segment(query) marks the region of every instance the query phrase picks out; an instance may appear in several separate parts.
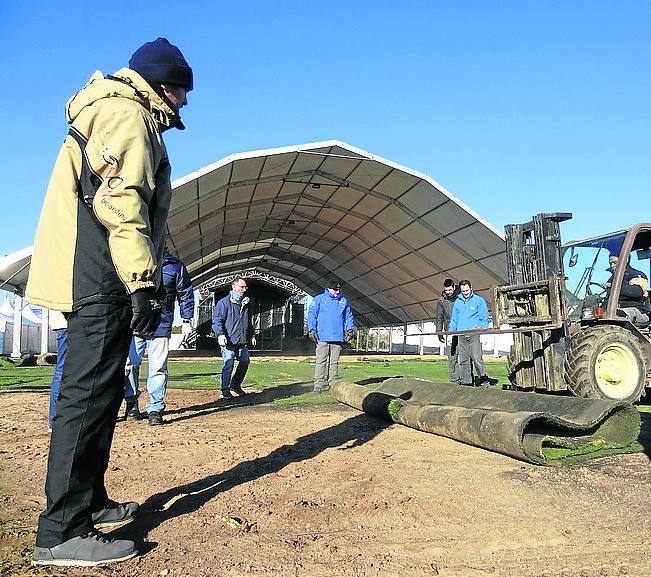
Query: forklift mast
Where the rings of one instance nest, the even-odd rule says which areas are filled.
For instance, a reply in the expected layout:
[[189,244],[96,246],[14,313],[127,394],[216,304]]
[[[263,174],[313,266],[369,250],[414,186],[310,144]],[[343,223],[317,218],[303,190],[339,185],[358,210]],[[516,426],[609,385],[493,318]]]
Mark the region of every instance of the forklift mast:
[[555,275],[564,276],[559,223],[573,218],[571,213],[541,213],[534,216],[530,222],[522,224],[513,224],[505,226],[507,261],[507,271],[510,284],[523,284],[546,280]]
[[519,388],[552,391],[561,391],[567,389],[563,376],[565,354],[567,347],[567,308],[561,237],[559,223],[571,219],[571,213],[539,213],[528,223],[505,226],[507,266],[509,285],[494,288],[496,318],[500,325],[507,324],[514,329],[514,344],[510,358],[510,370],[515,377]]

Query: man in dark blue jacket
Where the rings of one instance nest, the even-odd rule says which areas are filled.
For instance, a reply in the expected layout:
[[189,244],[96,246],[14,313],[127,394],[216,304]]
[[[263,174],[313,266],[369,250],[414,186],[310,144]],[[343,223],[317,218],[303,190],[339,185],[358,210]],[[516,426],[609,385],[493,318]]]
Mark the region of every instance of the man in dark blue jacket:
[[[651,308],[649,304],[648,289],[649,286],[647,276],[642,272],[633,268],[630,264],[630,256],[629,256],[622,281],[617,308],[623,313],[630,322],[637,326],[646,327],[649,323]],[[609,269],[612,273],[605,286],[606,286],[609,296],[613,278],[619,259],[618,255],[611,255],[609,258]]]
[[324,292],[314,298],[309,308],[307,321],[309,337],[316,343],[316,354],[314,384],[314,392],[319,393],[330,388],[333,383],[338,377],[338,364],[342,343],[348,338],[352,337],[354,322],[353,314],[347,300],[340,292],[341,287],[339,281],[332,278]]
[[[256,340],[253,334],[250,313],[250,298],[244,295],[248,288],[246,280],[241,277],[236,277],[231,284],[231,290],[228,295],[218,301],[213,311],[213,331],[217,336],[217,340],[220,347],[223,361],[221,376],[221,398],[232,398],[232,390],[241,396],[246,394],[241,385],[247,372],[250,361],[248,347],[249,342],[255,347]],[[235,360],[239,361],[234,375],[232,374]]]
[[126,377],[125,391],[126,411],[126,418],[140,419],[138,404],[139,370],[146,348],[148,352],[149,373],[147,383],[149,399],[146,408],[149,424],[155,426],[163,424],[162,414],[165,408],[164,397],[168,380],[168,363],[169,343],[174,316],[175,301],[179,301],[183,338],[187,338],[192,329],[191,321],[194,314],[194,292],[186,266],[165,247],[162,264],[162,279],[165,292],[165,297],[162,308],[161,320],[153,336],[145,338],[134,335],[125,369]]

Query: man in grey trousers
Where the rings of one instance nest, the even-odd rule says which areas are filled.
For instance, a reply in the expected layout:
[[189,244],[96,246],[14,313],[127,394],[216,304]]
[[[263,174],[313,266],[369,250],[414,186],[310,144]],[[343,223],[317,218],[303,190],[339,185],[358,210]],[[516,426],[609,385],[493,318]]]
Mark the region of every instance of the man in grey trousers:
[[[459,284],[460,293],[454,303],[449,327],[449,331],[461,331],[488,328],[489,324],[488,309],[486,302],[483,298],[473,292],[471,282],[463,279]],[[482,348],[479,334],[466,334],[458,336],[458,357],[460,381],[462,385],[473,386],[472,367],[473,363],[479,374],[478,384],[489,387],[492,383],[487,374],[482,357]]]
[[332,278],[322,294],[316,296],[309,307],[307,320],[309,337],[316,343],[316,357],[314,381],[314,392],[319,393],[330,388],[333,383],[338,377],[338,364],[342,343],[352,336],[354,324],[353,314],[347,300],[341,293],[341,286],[338,280]]
[[[436,327],[436,331],[447,331],[450,323],[454,302],[458,296],[459,292],[452,279],[448,278],[444,280],[443,290],[437,302]],[[439,335],[439,341],[444,344],[448,339],[448,359],[449,379],[451,384],[460,384],[458,365],[458,336],[452,336],[447,338],[443,335]]]

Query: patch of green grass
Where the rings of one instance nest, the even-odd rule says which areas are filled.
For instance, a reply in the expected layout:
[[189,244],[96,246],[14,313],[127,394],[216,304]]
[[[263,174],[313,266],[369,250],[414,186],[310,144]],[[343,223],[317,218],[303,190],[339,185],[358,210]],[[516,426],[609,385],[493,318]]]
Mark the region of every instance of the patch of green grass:
[[[322,405],[336,402],[329,392],[318,394],[311,392],[311,383],[314,373],[314,360],[293,361],[253,358],[244,383],[245,387],[253,388],[260,391],[281,386],[296,385],[291,394],[275,399],[274,403],[280,406],[305,405]],[[364,361],[349,360],[344,357],[339,362],[339,374],[342,379],[352,382],[381,377],[408,377],[447,382],[448,378],[447,359],[427,361],[418,360]],[[216,357],[215,361],[171,361],[169,365],[170,375],[170,387],[186,389],[219,389],[219,377],[222,365],[221,359]],[[506,364],[502,361],[488,361],[486,365],[490,376],[499,379],[500,385],[507,382],[507,373]],[[147,374],[144,366],[141,370],[141,379]]]
[[[314,361],[310,359],[300,361],[253,358],[246,377],[244,385],[260,391],[277,387],[293,385],[274,401],[279,405],[319,405],[335,402],[330,393],[315,394],[310,391],[314,372]],[[358,361],[343,357],[339,364],[340,378],[353,382],[372,378],[405,376],[446,382],[448,377],[447,359],[425,361],[417,359],[396,360]],[[169,360],[169,388],[193,390],[218,390],[222,359],[217,357],[213,361]],[[27,388],[49,388],[54,367],[18,367],[8,363],[0,367],[0,390]],[[489,374],[502,382],[506,382],[506,367],[503,361],[488,361],[487,366]],[[140,370],[141,386],[144,387],[148,369],[146,360]]]
[[9,363],[0,365],[0,391],[10,389],[33,388],[49,388],[54,370],[53,366],[19,367]]
[[[330,392],[316,394],[311,391],[314,371],[314,359],[300,360],[282,360],[258,358],[253,357],[244,385],[259,391],[275,389],[277,393],[272,401],[279,406],[313,406],[336,403]],[[383,377],[411,377],[446,382],[448,378],[447,359],[426,360],[414,359],[357,361],[343,356],[339,365],[341,379],[351,382]],[[191,390],[220,390],[219,380],[222,363],[221,358],[216,357],[212,360],[197,361],[172,359],[169,364],[170,379],[168,387]],[[0,358],[0,392],[12,389],[49,389],[55,367],[19,367],[7,360]],[[508,382],[507,370],[505,361],[486,359],[488,375],[499,380],[498,388]],[[651,413],[651,405],[647,396],[637,406],[640,412]],[[144,391],[148,368],[146,361],[140,370],[141,387]]]
[[553,466],[584,462],[588,459],[592,459],[612,455],[619,454],[643,452],[643,446],[635,440],[623,446],[615,444],[608,444],[603,439],[599,439],[592,442],[580,444],[568,442],[566,440],[557,438],[551,440],[551,447],[543,443],[542,450],[543,456],[547,465]]
[[[280,360],[253,357],[244,385],[259,391],[276,387],[287,387],[273,402],[280,406],[303,405],[307,406],[328,404],[336,402],[328,391],[318,395],[310,391],[314,372],[314,359],[300,360]],[[339,364],[341,378],[351,382],[382,377],[411,377],[446,382],[448,378],[447,359],[426,360],[414,359],[357,361],[343,356]],[[218,390],[222,362],[220,357],[209,361],[199,361],[172,359],[169,364],[170,379],[168,387],[191,390]],[[19,367],[0,357],[0,391],[12,389],[49,389],[55,367]],[[508,382],[506,363],[500,360],[485,359],[489,376],[500,380],[497,389]],[[148,367],[146,360],[140,370],[141,386],[144,390]],[[644,398],[637,408],[642,412],[651,413],[651,404]]]
[[312,392],[312,384],[310,384],[306,391],[286,397],[277,398],[273,400],[274,404],[280,407],[303,406],[322,406],[328,404],[335,404],[337,402],[329,391],[326,391],[319,394]]
[[[252,359],[245,381],[244,386],[262,390],[282,385],[311,381],[314,370],[314,366],[307,361],[298,362]],[[221,357],[213,361],[185,361],[171,360],[168,366],[170,377],[168,386],[174,388],[195,390],[220,389],[220,375],[222,366]],[[141,383],[147,377],[147,365],[146,361],[140,369]]]

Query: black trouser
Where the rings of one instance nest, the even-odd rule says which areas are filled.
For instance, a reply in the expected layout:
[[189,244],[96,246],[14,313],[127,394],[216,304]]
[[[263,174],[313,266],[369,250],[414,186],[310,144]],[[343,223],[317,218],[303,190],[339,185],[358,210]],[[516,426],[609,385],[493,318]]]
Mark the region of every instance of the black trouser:
[[68,342],[56,412],[53,422],[46,482],[47,509],[40,515],[36,543],[39,547],[53,547],[73,537],[85,534],[92,529],[91,514],[105,506],[108,499],[104,483],[117,416],[124,393],[124,369],[131,338],[130,322],[132,314],[129,304],[91,304],[84,307],[68,316]]

